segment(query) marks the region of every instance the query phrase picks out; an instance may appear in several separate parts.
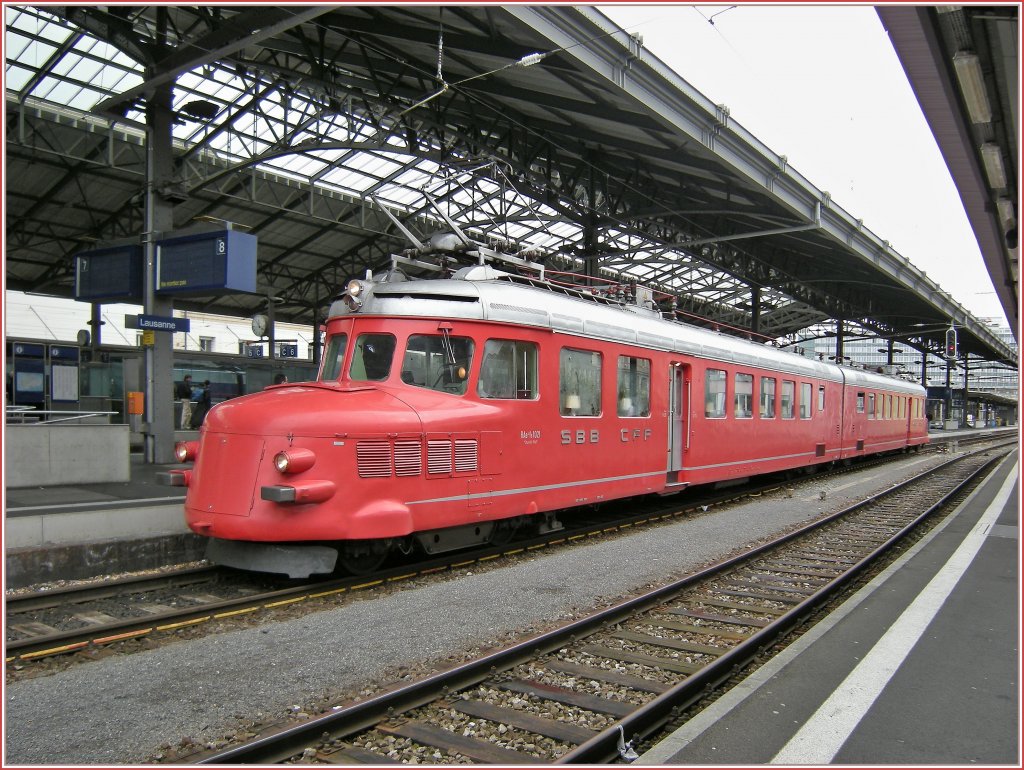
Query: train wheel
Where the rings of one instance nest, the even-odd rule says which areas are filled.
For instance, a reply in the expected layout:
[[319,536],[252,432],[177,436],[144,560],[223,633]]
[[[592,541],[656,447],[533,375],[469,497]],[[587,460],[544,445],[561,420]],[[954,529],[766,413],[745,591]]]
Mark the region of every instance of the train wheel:
[[381,566],[390,552],[392,545],[392,539],[381,539],[377,540],[365,540],[345,541],[338,546],[338,556],[336,569],[357,576],[371,573]]

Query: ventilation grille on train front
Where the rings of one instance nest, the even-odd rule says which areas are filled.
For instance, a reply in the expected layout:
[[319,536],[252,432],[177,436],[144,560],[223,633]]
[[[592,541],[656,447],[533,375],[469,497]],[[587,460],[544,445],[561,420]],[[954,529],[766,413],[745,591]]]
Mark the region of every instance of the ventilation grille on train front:
[[[423,472],[422,442],[415,440],[400,440],[395,442],[385,441],[361,441],[357,443],[357,464],[359,478],[379,478],[420,476]],[[429,475],[444,475],[449,476],[453,473],[472,473],[478,471],[478,441],[474,439],[432,439],[427,442],[427,471]]]

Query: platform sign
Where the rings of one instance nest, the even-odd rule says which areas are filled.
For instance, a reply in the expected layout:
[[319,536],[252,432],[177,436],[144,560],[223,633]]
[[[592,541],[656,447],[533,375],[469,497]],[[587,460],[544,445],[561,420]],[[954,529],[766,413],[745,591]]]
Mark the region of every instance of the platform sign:
[[76,300],[94,302],[102,301],[141,302],[143,297],[143,253],[140,245],[132,244],[81,252],[75,256],[75,283],[74,296]]
[[286,344],[280,344],[279,349],[279,355],[283,358],[296,358],[297,356],[298,344]]
[[161,294],[173,294],[196,295],[231,292],[256,293],[257,236],[232,230],[224,230],[169,238],[157,241],[156,291]]
[[125,315],[125,328],[145,331],[190,332],[190,319],[168,316],[142,315]]
[[249,345],[247,348],[247,356],[250,358],[265,358],[264,350],[262,345]]

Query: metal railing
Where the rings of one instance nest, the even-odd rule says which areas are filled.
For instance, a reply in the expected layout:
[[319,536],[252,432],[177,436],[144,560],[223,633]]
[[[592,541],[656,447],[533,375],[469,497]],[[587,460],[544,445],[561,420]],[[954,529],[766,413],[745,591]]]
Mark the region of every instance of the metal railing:
[[[85,418],[106,416],[120,414],[115,411],[79,411],[49,410],[39,409],[34,406],[5,405],[5,424],[41,425],[80,420]],[[53,417],[46,417],[46,415],[53,415]]]

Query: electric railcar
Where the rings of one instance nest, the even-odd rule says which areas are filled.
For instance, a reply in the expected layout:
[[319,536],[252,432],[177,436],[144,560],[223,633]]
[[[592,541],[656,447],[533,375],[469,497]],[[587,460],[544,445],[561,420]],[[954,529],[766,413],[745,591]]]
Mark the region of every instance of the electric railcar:
[[190,530],[209,538],[208,558],[224,565],[303,577],[343,567],[354,573],[374,568],[394,549],[435,553],[506,539],[522,524],[558,528],[558,511],[618,498],[674,492],[685,488],[905,449],[927,443],[924,389],[916,384],[848,367],[839,367],[711,331],[666,320],[652,307],[613,301],[480,265],[463,268],[448,278],[410,281],[394,270],[373,279],[352,281],[330,308],[322,366],[315,381],[277,386],[216,405],[207,418],[197,442],[179,447],[179,457],[195,465],[164,480],[186,486],[185,515]]

